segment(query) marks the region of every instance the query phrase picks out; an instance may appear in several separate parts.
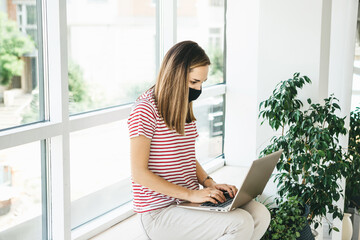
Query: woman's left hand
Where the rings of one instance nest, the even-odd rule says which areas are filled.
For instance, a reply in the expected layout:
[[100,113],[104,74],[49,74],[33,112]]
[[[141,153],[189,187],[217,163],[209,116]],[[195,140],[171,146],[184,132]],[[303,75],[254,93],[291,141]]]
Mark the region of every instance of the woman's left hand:
[[235,186],[227,184],[215,184],[211,186],[213,188],[224,191],[228,192],[231,198],[235,197],[236,194],[238,190]]

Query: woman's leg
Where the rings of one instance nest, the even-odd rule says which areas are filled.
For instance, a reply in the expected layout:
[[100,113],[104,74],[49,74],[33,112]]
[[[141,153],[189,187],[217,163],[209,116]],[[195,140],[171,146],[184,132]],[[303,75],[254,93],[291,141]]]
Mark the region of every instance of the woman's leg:
[[270,213],[266,207],[262,204],[254,200],[252,200],[241,208],[245,210],[251,214],[254,220],[254,232],[252,237],[251,240],[259,240],[263,236],[267,229],[270,223],[271,217]]
[[252,216],[246,211],[240,208],[227,213],[204,211],[181,208],[171,206],[164,209],[142,214],[140,216],[144,229],[150,239],[155,240],[167,239],[177,240],[175,239],[188,240],[202,240],[200,239],[209,240],[229,240],[233,239],[250,240],[253,235],[254,227],[254,221]]

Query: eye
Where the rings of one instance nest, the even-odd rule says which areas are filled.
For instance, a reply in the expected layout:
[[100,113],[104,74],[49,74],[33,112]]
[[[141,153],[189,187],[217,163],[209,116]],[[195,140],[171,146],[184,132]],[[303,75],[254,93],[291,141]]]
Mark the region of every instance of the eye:
[[191,82],[192,84],[196,84],[198,82],[192,81]]

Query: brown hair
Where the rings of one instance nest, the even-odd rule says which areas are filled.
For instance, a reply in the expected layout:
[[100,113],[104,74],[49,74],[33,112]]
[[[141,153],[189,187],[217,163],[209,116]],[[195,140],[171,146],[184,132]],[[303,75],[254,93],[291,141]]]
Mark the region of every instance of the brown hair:
[[211,65],[210,61],[204,50],[195,42],[191,41],[184,41],[176,44],[167,52],[164,58],[155,84],[152,88],[154,89],[154,96],[160,115],[169,129],[175,129],[177,133],[184,135],[185,131],[185,123],[190,123],[196,119],[193,113],[192,102],[188,102],[189,91],[188,82],[188,76],[191,70],[197,67],[202,66]]

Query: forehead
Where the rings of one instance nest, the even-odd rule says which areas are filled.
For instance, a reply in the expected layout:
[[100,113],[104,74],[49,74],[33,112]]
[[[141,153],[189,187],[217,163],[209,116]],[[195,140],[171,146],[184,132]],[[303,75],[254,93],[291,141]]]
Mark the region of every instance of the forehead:
[[207,65],[205,66],[201,66],[191,69],[190,74],[189,72],[190,77],[196,78],[198,79],[202,79],[202,78],[206,79],[207,77],[208,72],[209,68],[209,66]]

